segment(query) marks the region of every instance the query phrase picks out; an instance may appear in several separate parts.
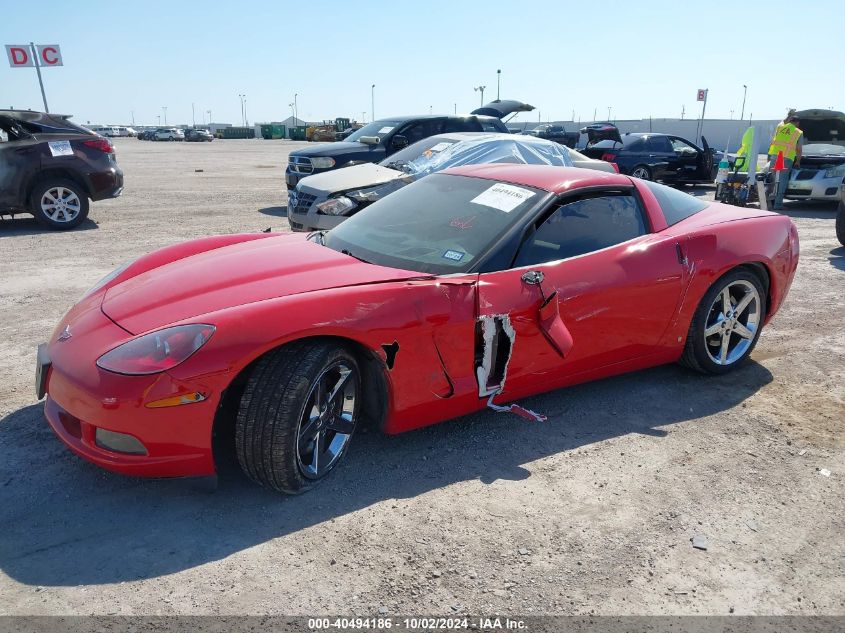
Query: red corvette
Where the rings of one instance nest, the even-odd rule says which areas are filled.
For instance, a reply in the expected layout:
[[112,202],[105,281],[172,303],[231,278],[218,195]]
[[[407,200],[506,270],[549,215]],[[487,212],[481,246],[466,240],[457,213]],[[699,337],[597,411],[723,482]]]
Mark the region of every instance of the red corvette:
[[704,372],[725,373],[749,358],[763,327],[781,306],[792,281],[799,258],[797,231],[790,219],[779,214],[708,203],[662,185],[595,171],[541,166],[485,165],[455,169],[428,177],[389,195],[328,233],[228,235],[201,239],[156,251],[110,274],[70,310],[38,355],[37,386],[50,425],[72,451],[105,468],[126,474],[161,477],[214,475],[213,440],[229,434],[243,470],[258,483],[290,494],[304,491],[326,476],[343,456],[358,425],[368,419],[388,433],[398,433],[563,386],[675,361]]

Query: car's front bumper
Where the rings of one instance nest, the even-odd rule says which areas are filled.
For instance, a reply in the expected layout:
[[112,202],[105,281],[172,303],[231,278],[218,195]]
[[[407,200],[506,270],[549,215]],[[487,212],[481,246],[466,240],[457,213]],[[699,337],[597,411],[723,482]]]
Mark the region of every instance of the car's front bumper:
[[[36,391],[40,380],[46,393],[45,416],[58,437],[74,453],[105,469],[127,475],[155,477],[185,477],[213,475],[215,471],[212,448],[212,425],[219,397],[215,386],[178,380],[166,373],[144,376],[119,375],[100,369],[95,360],[103,353],[131,337],[99,311],[99,302],[88,299],[73,308],[54,334],[51,343],[39,350]],[[188,404],[152,408],[147,406],[167,398],[200,391],[206,396],[205,400]]]
[[839,199],[840,187],[843,183],[843,176],[825,177],[824,170],[806,169],[793,169],[784,198],[793,200],[835,201]]

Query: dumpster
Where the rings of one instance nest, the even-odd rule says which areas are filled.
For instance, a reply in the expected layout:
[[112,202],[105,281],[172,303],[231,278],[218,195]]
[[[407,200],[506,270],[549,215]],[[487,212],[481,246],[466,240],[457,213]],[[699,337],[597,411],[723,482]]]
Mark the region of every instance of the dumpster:
[[220,138],[227,139],[238,139],[255,138],[255,129],[252,127],[227,127],[218,131],[218,133],[222,133]]
[[306,134],[307,126],[291,126],[289,129],[290,134],[289,138],[292,140],[299,140],[303,141],[306,140]]

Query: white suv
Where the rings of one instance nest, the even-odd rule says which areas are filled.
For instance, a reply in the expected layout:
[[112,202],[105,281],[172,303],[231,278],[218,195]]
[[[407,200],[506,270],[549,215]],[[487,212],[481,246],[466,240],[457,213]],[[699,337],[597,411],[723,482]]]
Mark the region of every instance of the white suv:
[[155,133],[155,139],[159,141],[184,141],[185,136],[182,130],[175,128],[158,128]]

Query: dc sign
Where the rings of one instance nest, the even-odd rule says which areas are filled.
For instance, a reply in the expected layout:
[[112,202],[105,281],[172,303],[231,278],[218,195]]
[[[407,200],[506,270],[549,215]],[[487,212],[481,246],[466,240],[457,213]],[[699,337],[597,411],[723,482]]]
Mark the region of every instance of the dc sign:
[[63,61],[60,46],[56,44],[48,45],[37,45],[31,43],[27,45],[5,45],[10,67],[15,68],[35,67],[37,74],[44,104],[45,112],[49,112],[41,72],[41,67],[63,66]]

